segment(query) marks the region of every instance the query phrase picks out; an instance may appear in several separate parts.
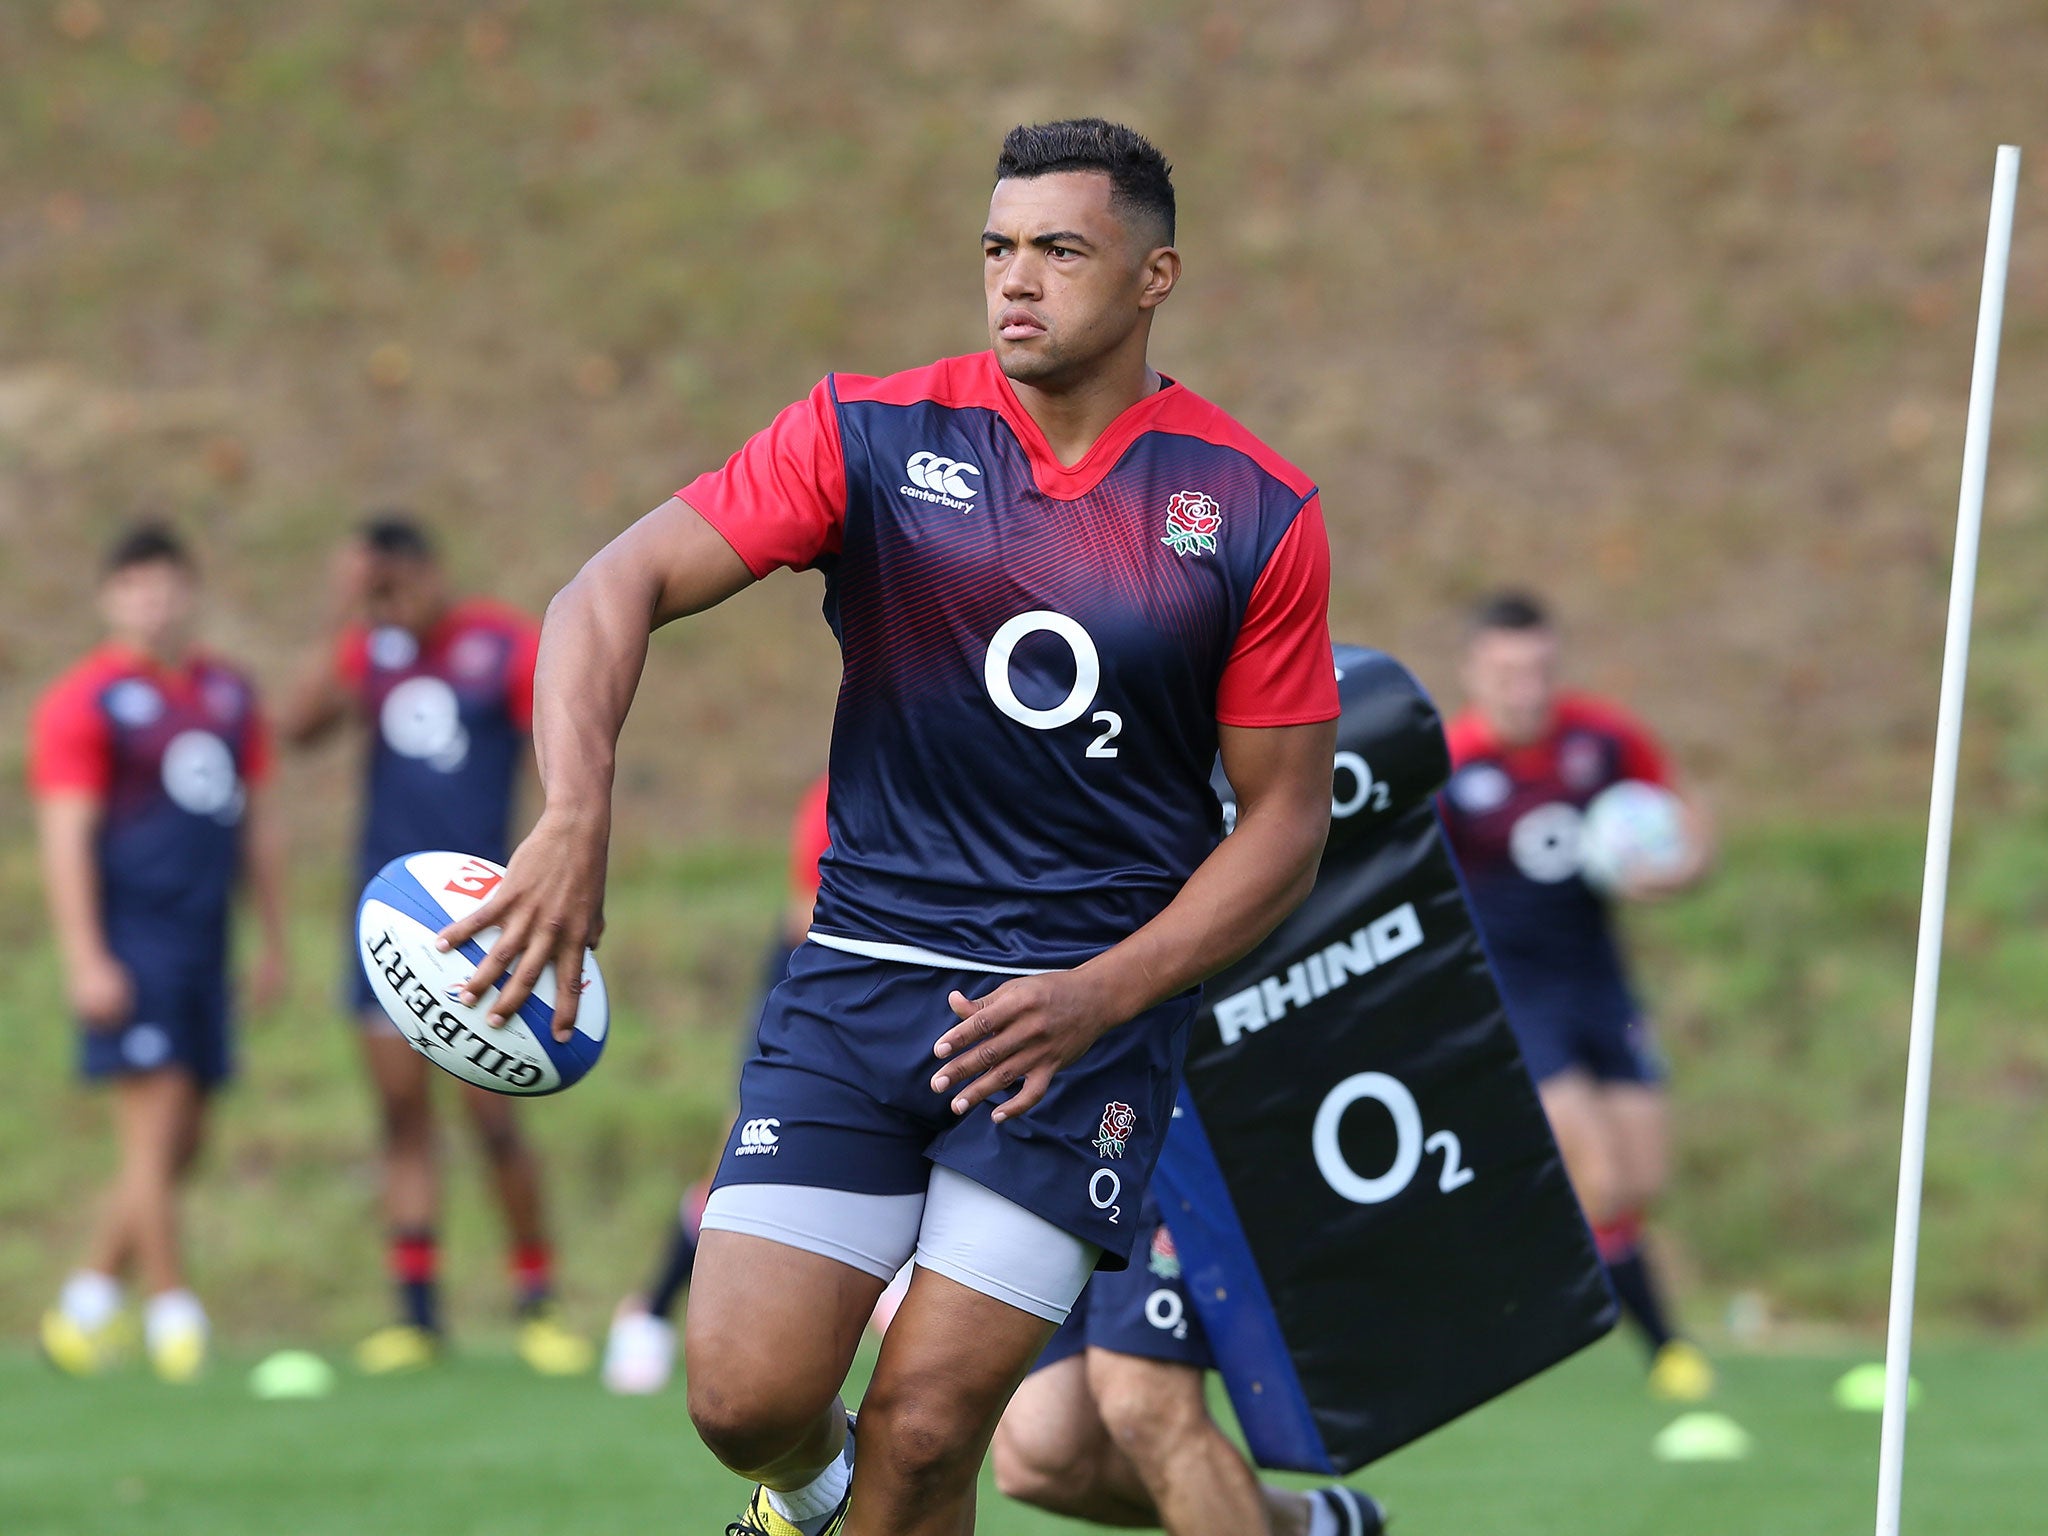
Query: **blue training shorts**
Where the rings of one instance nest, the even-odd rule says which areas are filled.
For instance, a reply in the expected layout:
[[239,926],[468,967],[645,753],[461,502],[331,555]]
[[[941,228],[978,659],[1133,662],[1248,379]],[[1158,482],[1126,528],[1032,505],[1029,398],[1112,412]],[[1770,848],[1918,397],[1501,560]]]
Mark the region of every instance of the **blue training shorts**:
[[1626,984],[1617,978],[1554,976],[1528,972],[1495,956],[1495,966],[1514,1033],[1531,1076],[1538,1083],[1575,1069],[1602,1083],[1661,1084],[1666,1076],[1665,1066],[1650,1029]]
[[1092,1348],[1204,1370],[1214,1368],[1214,1359],[1183,1280],[1179,1257],[1155,1201],[1148,1195],[1141,1210],[1137,1247],[1127,1270],[1095,1273],[1072,1310],[1032,1368],[1041,1370]]
[[136,1003],[127,1023],[107,1029],[79,1024],[80,1072],[91,1081],[179,1066],[188,1070],[203,1088],[212,1089],[232,1076],[233,1056],[229,1016],[231,990],[225,956],[212,944],[185,946],[127,940],[117,933],[110,936],[111,948],[130,974]]
[[791,957],[786,978],[768,996],[753,1053],[742,1071],[739,1113],[713,1185],[784,1184],[879,1195],[923,1194],[934,1163],[947,1167],[1103,1250],[1102,1268],[1121,1269],[1143,1228],[1139,1213],[1170,1119],[1198,994],[1191,990],[1109,1031],[1079,1059],[1054,1076],[1044,1099],[1024,1115],[997,1125],[990,1116],[1003,1093],[956,1117],[949,1099],[929,1085],[942,1064],[931,1048],[958,1021],[946,1001],[953,989],[978,999],[1006,978],[879,960],[805,942]]

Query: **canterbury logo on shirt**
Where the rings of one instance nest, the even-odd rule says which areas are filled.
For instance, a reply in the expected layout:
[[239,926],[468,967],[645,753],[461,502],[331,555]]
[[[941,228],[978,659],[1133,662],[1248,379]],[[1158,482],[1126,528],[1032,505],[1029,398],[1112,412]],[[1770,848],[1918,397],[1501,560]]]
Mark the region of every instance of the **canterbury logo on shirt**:
[[911,456],[906,464],[906,473],[911,483],[898,488],[905,494],[962,511],[971,509],[971,500],[978,492],[982,469],[968,461],[944,457],[930,451],[921,451]]
[[774,1155],[778,1149],[779,1118],[754,1118],[743,1123],[740,1132],[740,1144],[735,1150],[735,1155],[762,1154]]

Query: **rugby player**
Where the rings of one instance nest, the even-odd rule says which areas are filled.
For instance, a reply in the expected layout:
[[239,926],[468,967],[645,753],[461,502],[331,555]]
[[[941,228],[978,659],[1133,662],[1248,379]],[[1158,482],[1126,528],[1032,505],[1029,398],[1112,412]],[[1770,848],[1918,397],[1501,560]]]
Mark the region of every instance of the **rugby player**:
[[[332,632],[309,658],[280,718],[283,733],[293,745],[311,745],[355,718],[369,725],[366,798],[358,846],[355,890],[392,858],[424,849],[450,849],[500,862],[508,855],[518,770],[528,751],[538,625],[525,613],[494,601],[456,596],[430,539],[412,518],[395,512],[371,519],[338,553]],[[363,1057],[380,1113],[389,1270],[396,1288],[400,1319],[359,1343],[356,1363],[374,1375],[418,1368],[435,1361],[444,1342],[438,1295],[439,1173],[432,1088],[438,1071],[409,1045],[376,1002],[351,943],[344,969],[347,1005],[358,1024]],[[520,1358],[543,1375],[587,1371],[593,1354],[588,1340],[564,1327],[553,1301],[552,1248],[544,1216],[540,1167],[520,1128],[516,1100],[465,1083],[457,1089],[484,1154],[506,1225]]]
[[[1180,275],[1170,171],[1158,151],[1131,130],[1093,119],[1017,128],[1005,139],[980,244],[991,349],[882,379],[832,374],[718,470],[701,476],[598,554],[552,603],[542,647],[535,723],[545,809],[492,900],[442,934],[447,944],[504,925],[470,984],[502,1016],[519,1006],[546,964],[573,965],[600,931],[614,751],[655,627],[723,600],[780,566],[821,568],[844,667],[831,752],[830,840],[812,927],[763,1017],[735,1128],[705,1214],[684,1341],[691,1417],[714,1454],[759,1485],[734,1533],[953,1536],[972,1525],[975,1477],[1004,1405],[1097,1266],[1124,1267],[1173,1101],[1200,982],[1257,943],[1310,889],[1328,823],[1337,697],[1327,622],[1328,552],[1315,485],[1216,407],[1148,366],[1148,333]],[[838,1395],[877,1295],[914,1253],[915,1275],[881,1349],[854,1440]],[[1208,778],[1219,748],[1241,808],[1227,841]]]
[[[1505,591],[1480,603],[1471,620],[1462,674],[1468,706],[1446,727],[1454,769],[1441,798],[1444,820],[1522,1050],[1619,1299],[1651,1348],[1650,1389],[1671,1401],[1697,1401],[1713,1389],[1713,1369],[1696,1347],[1674,1335],[1641,1243],[1643,1220],[1666,1179],[1668,1129],[1664,1068],[1627,977],[1609,906],[1580,876],[1577,849],[1581,813],[1603,789],[1630,778],[1672,788],[1666,755],[1645,728],[1618,705],[1560,689],[1557,636],[1541,604],[1526,594]],[[1699,808],[1686,801],[1688,855],[1680,869],[1622,891],[1629,899],[1653,899],[1687,888],[1702,878],[1711,857],[1711,836]]]
[[[703,1212],[717,1165],[710,1174],[685,1191],[655,1276],[646,1290],[625,1296],[615,1310],[604,1353],[602,1379],[609,1390],[630,1396],[660,1392],[671,1377],[677,1344],[672,1312],[693,1271]],[[821,774],[802,795],[790,831],[788,897],[764,959],[762,993],[750,1016],[745,1055],[750,1055],[767,996],[786,975],[790,960],[809,930],[819,883],[819,866],[830,842],[826,814],[828,777]]]
[[1223,1435],[1208,1412],[1204,1375],[1215,1365],[1201,1324],[1192,1307],[1175,1246],[1154,1199],[1145,1200],[1137,1236],[1144,1266],[1097,1273],[1010,1403],[992,1443],[996,1483],[1010,1497],[1071,1518],[1120,1527],[1162,1528],[1173,1536],[1377,1536],[1386,1526],[1385,1510],[1368,1494],[1338,1484],[1305,1493],[1261,1485],[1241,1452]]
[[49,907],[88,1079],[111,1082],[120,1163],[84,1258],[41,1323],[40,1341],[47,1358],[69,1373],[92,1374],[112,1363],[126,1344],[121,1278],[132,1270],[145,1292],[144,1339],[151,1365],[165,1381],[186,1382],[201,1372],[209,1343],[206,1313],[186,1282],[176,1199],[202,1144],[210,1096],[232,1072],[229,906],[238,882],[251,887],[262,933],[253,993],[259,1011],[276,999],[286,967],[282,851],[265,790],[271,752],[254,690],[244,673],[194,644],[200,603],[196,567],[186,545],[165,527],[146,523],[124,533],[107,555],[98,600],[108,638],[43,693],[32,718],[29,760]]

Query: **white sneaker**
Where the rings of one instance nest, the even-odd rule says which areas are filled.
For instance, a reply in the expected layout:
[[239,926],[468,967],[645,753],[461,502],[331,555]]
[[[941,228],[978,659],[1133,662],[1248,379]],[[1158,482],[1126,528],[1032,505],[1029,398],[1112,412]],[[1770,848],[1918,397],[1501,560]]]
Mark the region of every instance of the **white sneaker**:
[[651,1395],[664,1390],[673,1373],[677,1344],[675,1325],[645,1310],[636,1298],[626,1298],[616,1310],[608,1333],[602,1369],[602,1380],[607,1390],[619,1395]]

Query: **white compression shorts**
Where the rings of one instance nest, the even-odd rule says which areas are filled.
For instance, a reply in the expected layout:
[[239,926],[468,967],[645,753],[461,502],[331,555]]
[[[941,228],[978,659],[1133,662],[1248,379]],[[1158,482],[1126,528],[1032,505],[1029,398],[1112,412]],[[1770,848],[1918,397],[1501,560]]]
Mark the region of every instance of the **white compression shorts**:
[[1095,1266],[1100,1249],[950,1168],[933,1165],[925,1194],[873,1195],[786,1184],[731,1184],[714,1189],[705,1208],[701,1229],[745,1233],[836,1260],[887,1282],[913,1257],[919,1266],[1045,1320],[1063,1323]]

